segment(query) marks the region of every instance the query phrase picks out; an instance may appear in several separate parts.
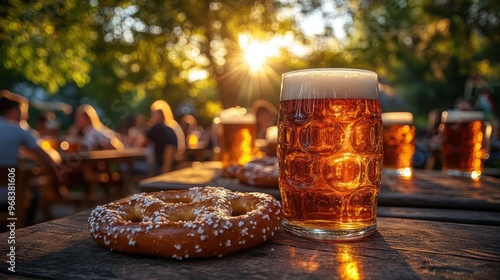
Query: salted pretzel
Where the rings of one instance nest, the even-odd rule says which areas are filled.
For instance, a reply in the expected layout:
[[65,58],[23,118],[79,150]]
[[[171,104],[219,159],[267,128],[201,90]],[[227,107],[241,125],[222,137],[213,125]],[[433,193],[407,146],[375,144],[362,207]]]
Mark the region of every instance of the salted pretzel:
[[222,169],[221,176],[221,177],[230,178],[237,178],[237,175],[242,171],[243,165],[237,164],[231,164]]
[[278,164],[277,157],[267,157],[249,162],[241,167],[239,171],[236,175],[240,182],[250,185],[259,187],[278,188]]
[[227,189],[219,187],[196,187],[191,189],[137,194],[131,197],[128,201],[111,203],[106,205],[96,207],[91,213],[89,220],[89,226],[91,235],[97,243],[106,248],[115,251],[156,256],[179,259],[185,258],[223,256],[251,248],[267,240],[280,228],[281,211],[279,202],[268,194],[233,192]]

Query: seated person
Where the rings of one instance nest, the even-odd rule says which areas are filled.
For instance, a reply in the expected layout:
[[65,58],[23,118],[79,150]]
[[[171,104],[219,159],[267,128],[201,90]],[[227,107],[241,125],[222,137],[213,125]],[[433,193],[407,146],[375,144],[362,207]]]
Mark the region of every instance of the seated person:
[[48,168],[52,176],[57,181],[53,184],[61,184],[62,179],[59,171],[60,157],[53,157],[46,152],[39,144],[39,142],[34,135],[20,126],[22,119],[22,112],[21,107],[25,107],[29,106],[26,99],[7,90],[1,90],[0,95],[0,171],[2,175],[2,180],[0,183],[0,203],[2,206],[6,204],[8,199],[8,193],[7,182],[3,179],[7,178],[6,173],[8,168],[17,168],[19,160],[18,155],[21,148],[25,148],[28,153],[44,166]]
[[151,104],[150,109],[151,112],[159,110],[162,114],[163,118],[163,121],[167,127],[169,127],[173,129],[175,133],[177,140],[177,145],[176,160],[180,162],[183,158],[186,144],[186,138],[181,126],[175,119],[169,104],[163,100],[157,100]]
[[90,105],[86,104],[77,108],[75,116],[75,129],[69,135],[75,137],[80,137],[81,140],[80,145],[81,149],[86,151],[104,149],[124,149],[124,146],[119,139],[115,137],[115,133],[101,122],[96,110]]
[[265,100],[257,100],[252,104],[252,108],[254,111],[256,117],[257,133],[257,139],[265,139],[266,135],[267,128],[271,126],[276,125],[276,122],[278,114],[278,110],[269,102]]
[[120,133],[122,138],[125,145],[129,147],[138,147],[143,142],[144,138],[144,129],[145,131],[143,116],[136,114],[131,114],[126,117],[123,127],[122,126]]
[[175,163],[175,156],[178,146],[178,140],[175,131],[170,127],[165,124],[165,118],[162,110],[152,110],[150,118],[151,128],[146,131],[145,136],[145,141],[143,145],[150,143],[154,146],[154,174],[164,173],[172,170]]
[[0,131],[3,131],[0,135],[0,166],[5,167],[15,167],[18,163],[18,155],[20,147],[24,147],[38,158],[49,166],[58,174],[57,169],[57,165],[59,164],[60,158],[55,158],[48,154],[45,150],[41,148],[36,137],[28,131],[20,127],[21,117],[21,106],[28,106],[27,100],[20,96],[12,93],[6,90],[2,90],[0,93]]

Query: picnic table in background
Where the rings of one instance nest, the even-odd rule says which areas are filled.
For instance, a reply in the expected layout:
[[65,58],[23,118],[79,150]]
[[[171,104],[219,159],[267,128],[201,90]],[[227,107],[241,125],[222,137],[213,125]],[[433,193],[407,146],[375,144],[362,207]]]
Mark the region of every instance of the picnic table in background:
[[123,197],[131,193],[136,192],[133,185],[133,162],[145,158],[146,154],[145,150],[140,148],[132,148],[120,150],[102,150],[73,152],[69,153],[65,152],[61,153],[62,160],[61,169],[64,180],[63,185],[59,186],[48,180],[41,194],[41,207],[46,219],[52,219],[51,207],[56,204],[69,204],[80,210],[87,209],[101,203],[106,203]]

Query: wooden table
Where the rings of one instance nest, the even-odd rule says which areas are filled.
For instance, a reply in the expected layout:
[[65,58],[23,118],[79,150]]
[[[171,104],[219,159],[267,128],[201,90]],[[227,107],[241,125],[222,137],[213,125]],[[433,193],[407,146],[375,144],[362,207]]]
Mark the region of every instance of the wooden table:
[[493,211],[500,211],[500,179],[490,176],[485,175],[480,180],[476,181],[464,178],[449,176],[440,171],[418,170],[417,168],[412,179],[408,180],[401,179],[396,176],[388,176],[384,175],[379,200],[380,205],[393,206],[422,207],[433,208],[448,208]]
[[[320,242],[297,237],[281,231],[265,243],[246,251],[220,258],[174,260],[124,254],[109,251],[98,246],[91,237],[87,228],[88,211],[60,219],[17,230],[15,234],[15,273],[8,272],[8,251],[3,250],[0,277],[17,276],[23,278],[90,279],[357,279],[496,279],[500,274],[500,248],[499,243],[500,227],[382,217],[378,219],[378,230],[371,236],[359,241],[339,243]],[[10,232],[0,234],[5,246]]]
[[[489,176],[483,176],[478,182],[462,178],[452,177],[438,171],[416,169],[411,179],[402,179],[396,176],[384,175],[378,199],[378,216],[414,219],[420,219],[449,222],[490,225],[500,225],[500,179]],[[220,178],[221,168],[220,162],[195,163],[192,167],[171,172],[139,181],[141,190],[146,192],[173,189],[183,189],[191,187],[208,185],[225,187],[236,191],[263,192],[273,195],[276,199],[281,199],[278,188],[259,188],[239,183],[238,179]]]
[[[146,155],[145,149],[139,148],[130,148],[132,149],[116,150],[105,150],[87,151],[75,153],[63,153],[62,156],[63,162],[62,173],[74,170],[80,170],[84,172],[84,178],[89,184],[115,182],[115,181],[126,182],[121,186],[117,187],[118,194],[116,198],[120,198],[131,192],[127,189],[130,178],[132,167],[132,163],[136,160],[144,158]],[[120,170],[120,165],[124,166],[126,170]]]
[[[437,172],[416,171],[413,180],[405,181],[392,177],[385,177],[379,199],[377,231],[373,235],[358,241],[336,243],[305,239],[280,231],[267,242],[249,250],[221,258],[189,259],[180,261],[112,252],[98,246],[90,236],[87,223],[89,210],[60,219],[17,230],[15,234],[15,275],[22,277],[74,279],[148,279],[152,278],[169,279],[381,279],[494,279],[500,276],[500,213],[498,209],[500,186],[496,179],[486,177],[478,183],[449,178]],[[220,163],[209,162],[142,181],[141,186],[143,190],[176,189],[199,185],[217,185],[249,191],[257,190],[248,186],[239,184],[234,180],[219,177]],[[7,252],[3,254],[3,263],[0,274],[10,276]],[[279,197],[278,189],[259,188],[258,191],[268,192]],[[0,240],[6,241],[11,232],[0,234]],[[474,203],[486,203],[479,207]]]
[[[64,178],[62,186],[55,184],[50,180],[46,180],[41,196],[40,206],[45,219],[52,219],[53,216],[52,211],[54,204],[69,204],[80,210],[95,206],[95,205],[112,201],[125,196],[133,192],[137,192],[136,188],[132,185],[132,164],[134,161],[145,157],[146,153],[144,149],[134,148],[135,149],[113,150],[102,150],[73,153],[61,153],[62,160],[61,169],[62,178]],[[121,167],[125,167],[124,171]]]
[[[379,205],[386,206],[409,207],[442,208],[462,209],[469,210],[500,211],[500,179],[489,176],[484,176],[478,181],[449,176],[439,171],[434,171],[415,169],[412,179],[402,179],[396,176],[383,175],[381,190],[378,199]],[[183,189],[195,186],[212,185],[219,185],[237,191],[258,191],[270,194],[280,200],[279,188],[259,188],[239,183],[237,179],[232,179],[220,177],[221,169],[220,161],[193,164],[193,166],[142,180],[139,183],[141,190],[146,192],[173,189]]]
[[129,148],[131,149],[115,150],[107,150],[85,151],[74,153],[62,153],[61,155],[64,163],[70,167],[76,167],[81,164],[97,164],[100,162],[114,163],[121,162],[129,162],[140,158],[144,158],[146,154],[145,149],[141,148]]

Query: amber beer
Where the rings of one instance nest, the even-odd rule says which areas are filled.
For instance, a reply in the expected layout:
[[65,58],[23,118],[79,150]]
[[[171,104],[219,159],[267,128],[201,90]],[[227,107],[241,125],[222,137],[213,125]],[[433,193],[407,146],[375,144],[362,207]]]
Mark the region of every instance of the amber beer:
[[443,169],[447,174],[457,176],[469,177],[473,179],[477,179],[481,176],[483,168],[483,160],[486,154],[485,148],[483,144],[484,138],[484,126],[483,124],[484,116],[483,112],[475,111],[446,111],[442,113],[441,121],[442,123],[440,130],[442,138],[442,148],[441,152]]
[[413,156],[415,151],[415,127],[413,124],[413,115],[409,112],[389,112],[382,114],[383,128],[383,160],[384,172],[388,174],[397,175],[403,177],[411,177],[412,173]]
[[285,73],[283,77],[278,128],[278,136],[279,184],[284,215],[283,227],[296,235],[319,239],[342,240],[356,239],[373,233],[376,228],[376,209],[378,193],[381,185],[382,161],[382,126],[380,102],[378,98],[377,75],[371,71],[352,69],[310,69]]
[[234,164],[238,164],[242,165],[250,161],[253,156],[254,140],[256,137],[256,122],[255,115],[244,108],[238,107],[232,107],[221,112],[218,121],[218,133],[220,141],[220,157],[223,167]]

